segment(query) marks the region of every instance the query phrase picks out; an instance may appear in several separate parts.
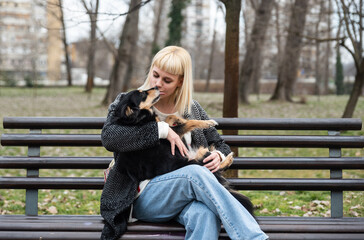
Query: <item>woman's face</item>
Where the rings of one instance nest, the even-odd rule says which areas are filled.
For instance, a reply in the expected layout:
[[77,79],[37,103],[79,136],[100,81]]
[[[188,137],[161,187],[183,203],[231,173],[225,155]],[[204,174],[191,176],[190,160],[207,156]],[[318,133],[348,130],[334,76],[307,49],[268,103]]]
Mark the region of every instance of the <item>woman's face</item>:
[[154,66],[152,69],[152,73],[150,81],[151,85],[151,87],[158,87],[158,88],[160,92],[160,99],[167,99],[171,96],[172,96],[176,89],[176,88],[181,86],[183,81],[178,75],[171,74],[162,70],[157,67]]

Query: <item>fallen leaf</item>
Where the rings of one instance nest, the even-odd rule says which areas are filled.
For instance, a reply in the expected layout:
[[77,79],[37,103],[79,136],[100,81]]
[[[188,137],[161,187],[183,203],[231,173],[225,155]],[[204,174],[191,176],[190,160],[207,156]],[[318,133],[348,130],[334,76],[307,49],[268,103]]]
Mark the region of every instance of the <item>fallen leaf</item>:
[[58,212],[56,207],[54,206],[52,206],[48,208],[47,211],[52,214],[57,214]]

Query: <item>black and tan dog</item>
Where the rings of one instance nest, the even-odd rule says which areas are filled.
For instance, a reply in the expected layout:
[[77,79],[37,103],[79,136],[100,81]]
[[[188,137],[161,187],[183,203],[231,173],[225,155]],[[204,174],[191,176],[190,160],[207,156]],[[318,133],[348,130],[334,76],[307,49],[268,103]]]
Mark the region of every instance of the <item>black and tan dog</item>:
[[[183,157],[176,148],[175,155],[171,155],[171,146],[168,140],[164,139],[160,139],[160,144],[152,148],[136,151],[118,153],[122,155],[123,163],[115,163],[118,167],[124,171],[130,176],[138,181],[152,178],[172,171],[191,164],[205,165],[202,160],[211,154],[211,149],[195,146],[196,152],[193,156]],[[127,93],[116,106],[115,110],[115,114],[111,120],[114,123],[122,125],[142,125],[151,122],[160,121],[154,112],[152,107],[159,99],[159,92],[157,88],[153,88],[143,91],[139,90],[135,90]],[[186,133],[198,128],[204,129],[218,125],[214,120],[188,120],[172,115],[165,120],[174,131],[181,137]],[[231,189],[227,181],[222,175],[222,170],[227,168],[233,163],[233,153],[230,153],[222,163],[219,171],[215,172],[214,174],[218,181],[253,215],[253,205],[247,197]]]

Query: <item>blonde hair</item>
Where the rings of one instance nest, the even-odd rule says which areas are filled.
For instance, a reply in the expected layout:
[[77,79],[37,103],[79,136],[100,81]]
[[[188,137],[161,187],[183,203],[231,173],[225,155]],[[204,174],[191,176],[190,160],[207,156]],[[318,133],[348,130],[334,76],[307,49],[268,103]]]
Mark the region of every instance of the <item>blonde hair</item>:
[[182,86],[176,89],[173,97],[176,109],[181,116],[186,112],[190,113],[191,107],[193,87],[192,65],[191,56],[184,48],[176,46],[167,46],[158,52],[154,57],[151,64],[149,72],[145,81],[143,85],[139,89],[143,90],[147,90],[151,87],[150,82],[153,67],[156,67],[164,71],[174,75],[178,75],[183,78]]

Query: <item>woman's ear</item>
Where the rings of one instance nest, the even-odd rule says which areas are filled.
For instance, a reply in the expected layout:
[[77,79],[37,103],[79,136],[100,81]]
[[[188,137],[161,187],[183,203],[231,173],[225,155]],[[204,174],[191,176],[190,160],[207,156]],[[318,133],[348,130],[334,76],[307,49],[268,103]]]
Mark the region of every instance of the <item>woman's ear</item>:
[[184,77],[182,76],[180,76],[178,80],[178,82],[177,87],[181,87],[183,85]]

